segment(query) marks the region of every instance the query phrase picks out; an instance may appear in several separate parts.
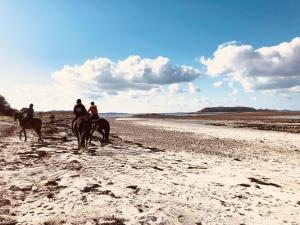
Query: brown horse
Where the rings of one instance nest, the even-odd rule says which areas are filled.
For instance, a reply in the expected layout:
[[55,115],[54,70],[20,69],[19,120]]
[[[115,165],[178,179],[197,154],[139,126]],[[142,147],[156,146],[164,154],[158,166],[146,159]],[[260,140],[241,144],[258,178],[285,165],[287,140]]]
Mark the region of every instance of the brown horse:
[[100,142],[107,144],[109,142],[110,126],[109,122],[105,119],[103,118],[99,118],[101,119],[93,120],[92,125],[91,138],[92,136],[94,131],[97,130],[103,136],[102,141],[100,139]]
[[27,140],[26,129],[32,129],[35,131],[39,138],[38,141],[42,141],[41,133],[42,125],[42,120],[38,118],[32,118],[34,119],[30,122],[27,122],[23,123],[22,121],[24,117],[20,111],[15,111],[14,116],[14,121],[18,120],[21,128],[19,135],[21,141],[22,133],[23,132],[25,137],[25,141]]
[[92,128],[92,125],[89,119],[85,116],[81,116],[77,118],[73,124],[73,128],[75,135],[76,133],[78,144],[78,149],[85,148],[87,147],[87,143],[90,136],[90,132]]

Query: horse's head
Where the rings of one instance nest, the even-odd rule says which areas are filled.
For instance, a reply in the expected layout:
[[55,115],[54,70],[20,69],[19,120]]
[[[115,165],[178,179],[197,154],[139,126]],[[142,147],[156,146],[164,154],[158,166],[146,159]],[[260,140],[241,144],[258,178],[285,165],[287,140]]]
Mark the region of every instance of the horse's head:
[[21,117],[19,116],[21,116],[19,111],[17,109],[14,113],[14,121],[15,121]]

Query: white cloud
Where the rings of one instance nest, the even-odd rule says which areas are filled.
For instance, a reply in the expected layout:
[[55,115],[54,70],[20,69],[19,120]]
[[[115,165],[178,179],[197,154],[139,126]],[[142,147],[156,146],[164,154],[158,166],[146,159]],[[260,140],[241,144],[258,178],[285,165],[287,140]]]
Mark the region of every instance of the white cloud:
[[194,94],[200,92],[200,88],[194,84],[193,83],[189,83],[188,86],[188,88],[191,94],[192,93]]
[[134,90],[124,91],[120,94],[122,95],[125,95],[132,99],[148,97],[152,97],[160,94],[163,93],[163,89],[162,86],[158,86],[160,87],[155,87],[149,90],[150,91],[138,90]]
[[260,92],[268,96],[273,96],[278,95],[280,91],[278,90],[263,90]]
[[300,93],[300,85],[296,86],[295,86],[288,89],[290,92]]
[[114,62],[106,58],[100,58],[88,60],[81,65],[70,66],[66,65],[61,70],[55,71],[52,75],[54,83],[47,85],[15,85],[13,92],[10,88],[0,87],[0,91],[11,103],[13,107],[20,108],[27,106],[30,102],[34,104],[36,110],[70,110],[74,105],[77,98],[81,98],[84,104],[88,104],[92,100],[101,106],[101,111],[145,112],[177,111],[181,111],[182,107],[190,109],[193,105],[177,98],[173,100],[174,96],[170,95],[166,87],[171,85],[174,92],[179,91],[186,92],[186,85],[197,78],[201,75],[197,69],[186,66],[179,66],[172,64],[168,58],[160,57],[153,59],[142,58],[138,56],[131,56],[126,59]]
[[278,45],[267,47],[263,47],[255,50],[251,45],[238,45],[234,42],[221,45],[218,48],[214,53],[213,57],[206,59],[202,56],[199,62],[206,66],[208,74],[212,76],[224,75],[229,77],[234,81],[239,81],[245,90],[269,90],[294,88],[300,85],[300,38],[298,37],[289,42],[284,42]]
[[178,93],[183,93],[185,91],[182,86],[183,85],[177,84],[170,84],[168,89],[171,94]]
[[218,81],[213,83],[213,87],[222,87],[223,86],[223,82],[222,81]]
[[187,83],[181,83],[173,84],[169,85],[168,89],[171,94],[178,93],[184,93],[190,91],[188,92],[194,94],[200,92],[200,88],[196,85],[191,82]]
[[[278,97],[277,96],[287,99],[290,99],[288,100],[292,99],[292,96],[288,93],[290,92],[294,92],[296,91],[291,91],[291,89],[285,90],[287,89],[279,89],[281,90],[277,89],[279,90],[266,90],[260,91],[264,94],[271,97],[274,96]],[[296,90],[295,88],[292,90]]]
[[81,89],[89,90],[93,93],[103,90],[113,90],[117,91],[128,90],[149,90],[155,87],[159,87],[161,85],[172,84],[192,81],[200,76],[201,74],[199,70],[188,66],[178,66],[171,63],[170,59],[163,57],[158,57],[154,59],[142,58],[139,56],[129,56],[127,59],[114,62],[106,58],[100,58],[88,60],[81,65],[70,66],[66,65],[60,70],[53,73],[53,78],[60,83],[64,85],[74,86]]

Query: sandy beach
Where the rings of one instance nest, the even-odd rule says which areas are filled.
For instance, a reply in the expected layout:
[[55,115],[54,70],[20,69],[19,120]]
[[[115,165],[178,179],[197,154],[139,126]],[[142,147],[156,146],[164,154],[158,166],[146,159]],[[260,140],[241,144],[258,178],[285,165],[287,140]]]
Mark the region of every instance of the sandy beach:
[[193,225],[213,225],[226,224],[230,225],[271,224],[300,224],[300,135],[295,133],[202,125],[186,121],[137,118],[139,119],[110,119],[112,130],[109,144],[102,147],[96,138],[86,151],[78,152],[76,141],[70,130],[70,118],[63,115],[57,119],[56,128],[52,128],[45,122],[43,132],[44,142],[36,143],[37,137],[30,131],[27,143],[18,139],[18,124],[8,120],[0,122],[0,225],[20,224],[25,225],[58,225],[62,224],[75,225],[104,225],[141,224],[170,225],[174,224]]
[[300,0],[279,1],[263,0],[249,1],[163,0],[95,0],[91,1],[81,0],[0,0],[0,225],[300,225]]

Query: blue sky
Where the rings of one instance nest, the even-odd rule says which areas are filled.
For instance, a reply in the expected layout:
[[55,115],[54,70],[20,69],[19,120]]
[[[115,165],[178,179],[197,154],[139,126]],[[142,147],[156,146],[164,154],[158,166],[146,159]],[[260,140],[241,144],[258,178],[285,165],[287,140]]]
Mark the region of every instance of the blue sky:
[[[300,71],[296,65],[298,60],[300,65],[299,44],[295,38],[300,37],[300,1],[295,0],[275,1],[198,1],[169,0],[161,1],[132,0],[122,1],[107,0],[103,1],[29,1],[0,0],[0,83],[0,91],[10,102],[12,106],[20,107],[34,101],[35,107],[41,110],[72,108],[74,101],[79,97],[88,102],[95,99],[104,111],[151,112],[194,111],[206,106],[227,105],[242,105],[263,108],[290,109],[300,109]],[[109,85],[105,83],[108,79],[103,72],[103,58],[110,59],[104,66],[114,67],[109,73],[114,78]],[[260,67],[249,60],[257,51],[262,62]],[[221,44],[234,41],[219,50],[224,59],[213,57]],[[158,67],[162,70],[148,74],[141,74],[140,67],[144,72]],[[91,75],[91,71],[85,67],[100,67],[96,74]],[[273,63],[275,53],[281,55],[280,62]],[[130,55],[141,57],[132,59],[134,66],[128,65]],[[235,55],[228,55],[230,47],[237,49]],[[175,75],[187,77],[190,72],[195,75],[183,80]],[[66,64],[72,68],[72,72],[63,69]],[[288,42],[289,46],[278,47],[282,42]],[[261,47],[269,47],[268,52],[260,51]],[[71,77],[79,73],[80,79],[75,80]],[[190,66],[191,70],[186,72],[182,66]],[[162,78],[150,81],[149,76]],[[283,68],[293,68],[293,71],[283,71]],[[159,59],[155,61],[160,55],[169,61]],[[84,64],[89,60],[95,60],[88,64]],[[252,49],[243,49],[250,45]],[[84,92],[75,92],[86,88]],[[266,63],[270,69],[266,71]],[[212,85],[219,81],[219,85]],[[124,62],[121,66],[118,61]],[[173,77],[170,81],[167,76]],[[202,55],[204,60],[199,60]],[[237,64],[244,67],[236,67]]]

